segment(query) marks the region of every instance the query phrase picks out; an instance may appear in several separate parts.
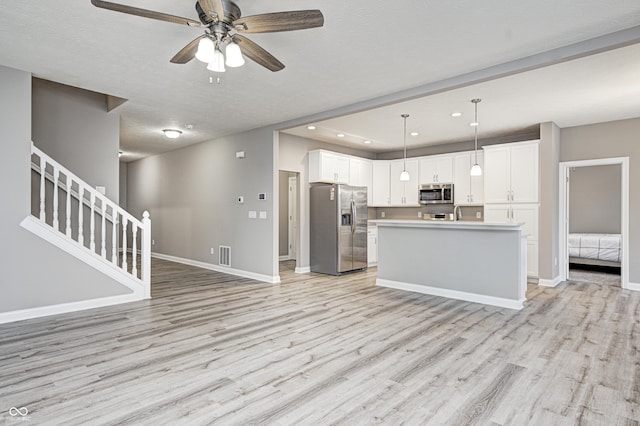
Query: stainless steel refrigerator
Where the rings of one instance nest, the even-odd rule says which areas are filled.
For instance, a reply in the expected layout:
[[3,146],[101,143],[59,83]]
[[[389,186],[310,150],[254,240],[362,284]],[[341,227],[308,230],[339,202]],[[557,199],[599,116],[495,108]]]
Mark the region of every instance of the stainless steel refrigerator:
[[310,189],[310,267],[312,272],[317,272],[336,275],[355,270],[367,268],[367,188],[336,184],[330,185],[313,185]]

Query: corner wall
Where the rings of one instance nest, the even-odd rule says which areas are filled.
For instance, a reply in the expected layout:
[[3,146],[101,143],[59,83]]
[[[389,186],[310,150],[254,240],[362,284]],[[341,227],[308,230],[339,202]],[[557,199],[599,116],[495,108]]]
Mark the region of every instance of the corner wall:
[[539,179],[540,197],[539,236],[539,278],[552,283],[559,275],[559,168],[560,146],[560,129],[554,122],[547,122],[540,125]]
[[130,290],[24,229],[20,225],[21,221],[30,214],[31,180],[30,157],[31,125],[31,73],[0,66],[0,124],[3,154],[0,158],[0,195],[5,202],[0,210],[0,233],[3,243],[0,247],[0,311],[0,322],[11,319],[14,312],[35,309],[111,296],[129,294]]

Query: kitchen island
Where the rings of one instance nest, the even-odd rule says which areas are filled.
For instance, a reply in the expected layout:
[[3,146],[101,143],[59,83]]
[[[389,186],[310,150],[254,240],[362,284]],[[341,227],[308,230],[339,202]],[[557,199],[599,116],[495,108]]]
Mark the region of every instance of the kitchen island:
[[515,309],[522,309],[525,298],[527,277],[526,270],[527,241],[522,229],[524,225],[516,223],[498,223],[412,220],[376,220],[369,222],[378,225],[378,276],[375,285]]

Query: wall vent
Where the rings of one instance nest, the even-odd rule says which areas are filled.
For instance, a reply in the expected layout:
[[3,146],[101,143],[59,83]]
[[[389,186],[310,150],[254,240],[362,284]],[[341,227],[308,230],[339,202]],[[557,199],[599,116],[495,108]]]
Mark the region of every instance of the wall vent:
[[228,246],[219,246],[219,265],[222,266],[226,266],[230,267],[231,265],[230,256],[231,258],[231,248]]

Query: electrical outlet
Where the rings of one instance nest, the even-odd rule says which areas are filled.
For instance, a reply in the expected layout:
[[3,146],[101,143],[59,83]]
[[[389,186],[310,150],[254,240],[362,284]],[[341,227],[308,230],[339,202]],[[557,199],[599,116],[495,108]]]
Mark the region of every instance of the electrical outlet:
[[213,255],[214,255],[214,248],[212,248],[214,247],[210,248],[210,254]]
[[418,212],[418,218],[422,218],[423,214],[422,212]]
[[152,239],[152,245],[155,245],[155,241],[156,240]]
[[477,213],[476,211],[476,217],[477,219],[481,219],[482,217],[482,213],[478,211]]
[[380,213],[381,217],[381,218],[385,218],[385,212],[383,211]]

